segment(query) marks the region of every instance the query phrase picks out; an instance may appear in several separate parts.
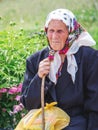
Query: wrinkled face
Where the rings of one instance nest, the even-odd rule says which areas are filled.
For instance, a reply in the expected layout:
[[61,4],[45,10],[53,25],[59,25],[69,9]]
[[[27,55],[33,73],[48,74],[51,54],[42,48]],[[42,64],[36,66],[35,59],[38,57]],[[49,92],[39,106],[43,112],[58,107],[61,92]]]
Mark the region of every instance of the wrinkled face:
[[49,43],[52,49],[56,51],[62,50],[63,49],[65,45],[65,41],[67,40],[68,36],[68,30],[66,26],[62,21],[58,20],[51,20],[48,26],[47,33],[47,37],[49,41]]

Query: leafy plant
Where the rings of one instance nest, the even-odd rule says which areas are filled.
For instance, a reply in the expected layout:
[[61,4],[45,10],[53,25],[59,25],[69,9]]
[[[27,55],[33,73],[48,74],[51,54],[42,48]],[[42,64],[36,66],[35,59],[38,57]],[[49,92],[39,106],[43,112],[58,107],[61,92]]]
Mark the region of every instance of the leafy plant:
[[43,31],[39,32],[40,33],[26,32],[22,29],[18,31],[13,30],[12,26],[10,29],[10,31],[4,31],[0,32],[0,80],[0,88],[9,87],[16,85],[22,82],[23,78],[23,76],[25,68],[25,61],[27,57],[28,56],[33,53],[39,50],[48,43],[45,40],[45,35]]
[[33,53],[41,49],[46,46],[47,43],[44,31],[37,32],[25,31],[23,29],[16,31],[17,30],[13,30],[13,25],[8,29],[10,30],[5,30],[1,32],[0,33],[0,120],[0,128],[8,128],[11,130],[11,128],[14,128],[19,121],[26,112],[26,110],[24,110],[22,104],[21,104],[19,99],[20,97],[21,87],[23,79],[23,75],[25,70],[25,62],[27,57]]
[[20,102],[20,94],[22,86],[22,84],[17,85],[19,86],[14,86],[10,88],[4,88],[0,89],[0,118],[1,116],[0,124],[0,128],[14,128],[17,124],[19,120],[23,117],[26,112],[26,111],[23,106]]

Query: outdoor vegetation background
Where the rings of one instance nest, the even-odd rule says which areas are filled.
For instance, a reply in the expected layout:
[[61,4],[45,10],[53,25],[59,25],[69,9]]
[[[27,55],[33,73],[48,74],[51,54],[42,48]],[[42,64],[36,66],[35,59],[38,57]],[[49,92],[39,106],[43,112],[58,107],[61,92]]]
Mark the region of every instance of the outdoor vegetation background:
[[[44,32],[44,26],[46,18],[48,13],[53,10],[59,8],[66,8],[70,10],[75,14],[77,19],[80,23],[92,36],[95,40],[97,44],[93,47],[98,50],[98,0],[0,0],[0,88],[10,88],[14,86],[18,86],[23,81],[23,77],[25,69],[25,61],[28,56],[37,51],[41,49],[47,45],[47,41]],[[8,98],[8,94],[7,97],[4,101],[2,96],[0,96],[0,127],[12,127],[10,126],[15,127],[15,126],[19,120],[19,118],[15,119],[15,116],[12,120],[12,117],[8,112],[12,110],[12,106],[11,104],[9,108],[8,101],[13,104],[15,105],[14,100],[10,102],[7,98]],[[6,110],[4,114],[1,112],[5,109],[1,110],[5,106]],[[18,121],[12,126],[12,122]],[[11,117],[11,122],[9,122],[9,121]],[[7,100],[7,104],[6,106],[6,102]],[[4,118],[7,117],[9,118]]]

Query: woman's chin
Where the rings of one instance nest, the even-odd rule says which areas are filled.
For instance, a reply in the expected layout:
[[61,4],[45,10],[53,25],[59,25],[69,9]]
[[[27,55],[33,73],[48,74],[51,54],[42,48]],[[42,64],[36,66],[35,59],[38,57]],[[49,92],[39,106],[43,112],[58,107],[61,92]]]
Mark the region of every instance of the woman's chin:
[[60,51],[60,49],[56,48],[58,49],[55,48],[51,48],[55,51]]
[[58,51],[62,50],[62,48],[57,46],[54,46],[50,48],[54,49],[52,50]]

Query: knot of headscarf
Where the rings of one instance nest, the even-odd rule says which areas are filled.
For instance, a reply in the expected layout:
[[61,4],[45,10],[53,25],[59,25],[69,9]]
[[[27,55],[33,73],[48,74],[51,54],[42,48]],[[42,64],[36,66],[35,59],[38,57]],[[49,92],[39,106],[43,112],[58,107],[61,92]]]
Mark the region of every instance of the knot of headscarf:
[[61,64],[61,59],[59,54],[66,54],[68,63],[67,66],[67,72],[71,75],[73,83],[74,81],[75,83],[75,75],[78,69],[78,68],[75,57],[74,56],[75,53],[79,50],[80,46],[92,46],[96,44],[96,43],[90,35],[90,34],[83,29],[81,25],[77,22],[76,18],[72,12],[67,9],[57,9],[49,13],[49,15],[47,17],[45,25],[45,30],[47,34],[47,32],[48,26],[51,20],[55,19],[56,20],[60,20],[66,25],[68,29],[69,35],[66,41],[65,42],[65,46],[62,50],[58,51],[57,51],[54,53],[52,58],[54,59],[51,64],[49,75],[50,80],[54,82],[55,84],[57,83],[56,74]]

